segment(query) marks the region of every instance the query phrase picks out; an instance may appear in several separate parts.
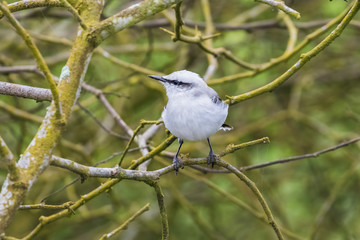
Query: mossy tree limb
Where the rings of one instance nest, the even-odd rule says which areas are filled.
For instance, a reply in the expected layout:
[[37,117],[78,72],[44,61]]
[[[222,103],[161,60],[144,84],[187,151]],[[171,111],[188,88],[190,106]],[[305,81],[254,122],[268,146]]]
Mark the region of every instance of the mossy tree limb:
[[[4,232],[25,196],[42,171],[44,171],[49,164],[52,152],[60,136],[63,131],[71,112],[73,106],[80,92],[80,85],[86,72],[88,64],[91,58],[93,47],[86,39],[84,32],[76,38],[69,58],[63,69],[57,89],[59,93],[59,98],[62,108],[62,120],[57,119],[55,102],[53,100],[48,110],[43,121],[35,136],[25,151],[21,156],[17,163],[20,173],[18,181],[12,181],[8,175],[2,187],[0,198],[5,200],[1,202],[0,221],[0,232]],[[102,7],[90,1],[83,1],[82,10],[82,16],[85,21],[91,22],[98,21]]]

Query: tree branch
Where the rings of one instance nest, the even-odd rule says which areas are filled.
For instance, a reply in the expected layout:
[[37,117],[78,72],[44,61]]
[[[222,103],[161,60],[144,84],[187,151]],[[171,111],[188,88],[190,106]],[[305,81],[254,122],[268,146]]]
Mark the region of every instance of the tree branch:
[[255,183],[250,180],[247,176],[230,164],[222,160],[220,160],[218,164],[220,166],[225,168],[236,175],[239,179],[245,183],[254,194],[260,203],[267,217],[268,224],[270,224],[274,230],[279,240],[280,240],[284,239],[282,235],[281,231],[274,219],[270,209],[267,204],[264,198],[259,190],[256,186]]
[[287,6],[286,6],[284,2],[280,0],[256,0],[254,1],[259,2],[267,4],[276,8],[297,19],[300,19],[301,17],[300,13],[291,8]]
[[96,26],[94,28],[90,34],[88,39],[92,39],[95,43],[97,45],[105,39],[111,35],[117,32],[134,25],[139,22],[150,16],[154,15],[175,4],[181,0],[145,0],[133,5],[109,18],[105,19]]
[[[22,11],[22,10],[35,8],[42,7],[60,7],[61,5],[59,1],[57,0],[28,0],[26,1],[18,1],[7,5],[7,6],[11,13],[12,12]],[[2,13],[0,13],[0,19],[5,15]]]
[[1,136],[0,137],[0,162],[4,162],[10,175],[10,179],[13,181],[14,181],[18,180],[19,176],[19,170],[17,166],[16,167],[16,162],[13,155],[11,151]]
[[110,232],[101,236],[99,240],[103,240],[108,239],[112,237],[120,231],[126,229],[131,222],[135,220],[135,218],[139,216],[145,212],[149,210],[149,208],[150,204],[148,202],[145,206],[140,209],[129,218],[122,224],[117,228]]
[[241,171],[247,171],[270,166],[278,164],[281,164],[298,160],[310,158],[315,158],[323,154],[330,152],[357,142],[360,141],[360,137],[358,137],[347,141],[343,142],[337,145],[321,150],[316,152],[292,157],[274,161],[269,162],[261,164],[247,166],[241,167],[238,169]]
[[51,101],[52,99],[52,94],[50,90],[49,89],[34,87],[23,85],[11,83],[4,82],[0,82],[0,94],[31,99],[33,99],[37,101]]
[[288,79],[300,69],[308,62],[314,57],[319,54],[322,50],[332,43],[336,38],[340,36],[342,32],[347,25],[356,14],[360,7],[359,1],[356,0],[349,11],[335,29],[324,39],[315,47],[313,49],[306,53],[301,54],[300,59],[290,68],[283,74],[271,82],[259,88],[238,96],[230,97],[225,101],[231,105],[247,100],[265,93],[272,91],[283,83]]
[[37,64],[39,68],[43,73],[50,87],[51,92],[52,94],[56,109],[56,114],[58,119],[60,119],[62,114],[61,104],[59,98],[59,92],[58,92],[56,84],[48,67],[42,55],[36,45],[33,41],[28,33],[21,25],[11,14],[11,13],[6,5],[2,3],[0,3],[0,9],[7,18],[11,24],[16,30],[18,33],[23,39],[36,60]]

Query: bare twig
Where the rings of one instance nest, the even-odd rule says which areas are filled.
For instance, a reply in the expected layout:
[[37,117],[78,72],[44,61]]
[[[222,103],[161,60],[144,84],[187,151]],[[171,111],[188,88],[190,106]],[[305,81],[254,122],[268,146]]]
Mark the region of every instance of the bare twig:
[[267,204],[264,198],[259,190],[256,186],[255,183],[250,180],[247,176],[230,164],[222,160],[220,160],[218,164],[218,165],[227,169],[236,175],[239,179],[245,183],[254,194],[260,203],[267,217],[268,224],[271,225],[275,232],[279,240],[280,240],[284,239],[280,229],[274,219],[270,209]]
[[247,171],[255,169],[262,168],[274,165],[279,164],[290,162],[303,159],[311,158],[315,158],[321,155],[341,148],[357,142],[360,141],[360,137],[358,137],[347,141],[343,142],[339,144],[322,150],[312,153],[296,156],[284,159],[273,161],[266,163],[248,166],[240,167],[239,170],[242,171]]
[[284,2],[280,0],[255,0],[255,1],[264,3],[279,9],[280,10],[291,16],[295,17],[296,19],[300,19],[301,16],[300,13],[291,8],[287,6],[286,6]]
[[65,8],[71,13],[73,14],[79,23],[81,27],[85,30],[88,30],[88,28],[84,21],[83,21],[81,17],[78,13],[76,9],[66,0],[60,0],[60,1]]
[[161,218],[162,228],[162,240],[168,240],[169,238],[169,230],[168,219],[165,206],[164,199],[164,195],[161,188],[157,182],[153,181],[145,181],[145,183],[146,183],[152,187],[153,187],[156,193]]
[[39,209],[43,209],[48,210],[48,209],[52,210],[67,209],[74,203],[71,202],[67,202],[59,205],[50,205],[42,203],[38,204],[26,205],[20,205],[19,208],[21,210],[28,210]]
[[110,232],[101,236],[100,239],[101,240],[108,239],[112,237],[120,231],[126,229],[129,224],[133,221],[135,220],[135,218],[139,216],[145,212],[149,210],[149,208],[150,204],[148,203],[140,209],[129,218],[122,224],[117,228]]
[[78,102],[77,103],[77,104],[80,108],[81,109],[93,119],[103,130],[109,134],[124,140],[128,140],[128,137],[123,136],[109,129],[100,122],[92,112],[83,106]]
[[129,149],[136,136],[143,127],[147,124],[158,124],[162,122],[158,121],[150,121],[142,120],[141,119],[140,124],[134,131],[133,134],[128,142],[127,146],[126,146],[123,154],[122,154],[118,164],[118,166],[121,166],[121,164]]
[[282,84],[300,69],[308,62],[334,41],[338,37],[339,37],[347,25],[356,14],[360,7],[359,1],[355,1],[351,8],[335,29],[324,39],[315,47],[311,50],[305,53],[301,54],[300,59],[284,73],[280,76],[271,82],[259,88],[243,94],[236,96],[232,97],[228,97],[226,101],[227,103],[232,104],[238,103],[262,94],[272,91],[278,87]]

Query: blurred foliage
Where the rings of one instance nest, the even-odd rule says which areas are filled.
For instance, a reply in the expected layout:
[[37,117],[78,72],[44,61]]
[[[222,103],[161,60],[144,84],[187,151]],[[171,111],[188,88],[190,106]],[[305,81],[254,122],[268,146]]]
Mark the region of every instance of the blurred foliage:
[[[243,142],[266,136],[270,137],[271,143],[240,150],[224,158],[236,166],[255,164],[313,152],[335,145],[344,140],[358,136],[360,129],[360,60],[359,27],[349,26],[339,38],[284,84],[273,92],[230,107],[227,123],[235,127],[232,132],[220,132],[212,137],[213,149],[219,153],[227,144]],[[360,195],[358,163],[360,145],[356,144],[321,156],[317,158],[273,166],[246,173],[256,183],[269,204],[278,223],[301,237],[308,238],[316,227],[316,239],[360,239]],[[171,239],[209,239],[206,229],[210,228],[225,239],[275,239],[272,229],[245,210],[240,208],[204,183],[181,173],[186,172],[203,175],[187,166],[177,177],[172,173],[162,177],[159,184],[163,187],[169,220]],[[161,228],[156,197],[153,191],[146,184],[130,181],[122,181],[110,191],[99,196],[81,208],[70,218],[60,220],[47,226],[35,239],[94,239],[118,226],[147,202],[151,203],[150,210],[139,217],[115,239],[160,239]],[[207,68],[206,54],[195,45],[172,41],[169,35],[157,28],[143,27],[140,25],[123,31],[105,41],[101,46],[119,59],[167,74],[177,70],[187,69],[203,75]],[[109,100],[128,125],[134,129],[141,119],[154,120],[159,118],[166,102],[165,93],[161,86],[144,75],[114,64],[101,56],[94,54],[85,78],[86,83],[121,96],[107,95]],[[127,142],[105,133],[86,113],[75,106],[70,122],[54,154],[88,165],[97,163],[114,153],[124,150]],[[220,36],[213,40],[214,47],[224,47],[230,50],[238,57],[250,63],[263,63],[282,54],[286,47],[288,32],[283,27],[245,31],[222,31]],[[57,193],[53,193],[78,177],[67,171],[51,167],[42,174],[29,193],[24,204],[39,203],[44,197],[53,194],[45,201],[49,204],[60,204],[67,201],[74,201],[100,184],[104,179],[88,179],[83,183],[78,182]],[[77,33],[77,24],[72,16],[60,9],[41,8],[19,12],[14,14],[29,32],[60,38],[74,39]],[[17,157],[23,152],[37,131],[39,124],[14,117],[0,108],[0,134]],[[5,21],[0,20],[0,65],[34,65],[34,60],[22,41]],[[301,13],[301,20],[293,22],[305,22],[333,18],[342,12],[349,3],[340,0],[326,1],[293,0],[286,3]],[[222,98],[246,92],[271,81],[281,74],[299,58],[299,54],[289,60],[255,77],[213,86]],[[225,23],[260,4],[252,1],[218,1],[210,0],[213,23]],[[232,175],[207,173],[204,177],[215,183],[223,190],[242,200],[262,212],[252,193]],[[24,210],[18,212],[6,235],[23,237],[37,225],[39,216],[55,213],[49,210]],[[60,44],[36,40],[54,75],[59,75],[71,48]],[[82,92],[79,102],[90,111],[107,127],[120,134],[124,134],[95,97],[87,92]],[[44,116],[48,103],[0,95],[0,101],[39,116]],[[0,81],[22,84],[39,87],[47,87],[46,82],[37,75],[30,73],[0,75]],[[185,0],[183,4],[183,16],[186,21],[205,22],[201,2]],[[244,71],[240,67],[221,57],[213,79]],[[183,144],[182,152],[194,157],[206,156],[208,151],[206,141]],[[107,1],[103,18],[107,17],[131,5],[134,1]],[[276,9],[269,8],[248,22],[276,19],[277,13]],[[167,136],[163,127],[150,142],[156,146]],[[164,166],[160,157],[155,157],[149,169],[156,169]],[[131,160],[140,156],[139,151],[129,153],[124,162],[125,166],[129,165]],[[320,213],[329,204],[329,210],[319,226],[316,222]],[[299,29],[299,41],[315,29]],[[100,166],[113,166],[120,160],[118,156]],[[301,52],[309,50],[319,42],[320,37]],[[161,13],[147,20],[165,18]],[[167,151],[175,151],[178,145],[174,143]],[[5,179],[6,171],[1,169],[1,180]],[[200,225],[196,218],[200,218],[207,228]],[[329,197],[335,195],[332,203]]]

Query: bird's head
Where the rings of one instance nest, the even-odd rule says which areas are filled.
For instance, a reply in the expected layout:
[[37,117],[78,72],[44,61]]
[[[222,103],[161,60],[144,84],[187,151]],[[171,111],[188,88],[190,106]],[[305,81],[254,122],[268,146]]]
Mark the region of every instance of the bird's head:
[[193,72],[185,70],[180,70],[182,71],[177,71],[165,76],[161,76],[149,75],[150,78],[160,81],[164,86],[166,90],[168,96],[179,92],[189,91],[189,90],[203,86],[207,86],[204,80],[197,74]]

